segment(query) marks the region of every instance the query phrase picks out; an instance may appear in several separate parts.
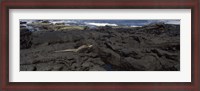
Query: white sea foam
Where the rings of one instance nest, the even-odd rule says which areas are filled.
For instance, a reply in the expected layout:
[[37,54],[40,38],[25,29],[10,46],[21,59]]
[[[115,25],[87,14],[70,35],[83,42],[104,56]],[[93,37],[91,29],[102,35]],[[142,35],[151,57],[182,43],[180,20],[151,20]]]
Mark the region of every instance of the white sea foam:
[[129,26],[132,27],[143,27],[141,26],[131,25],[133,26]]
[[66,20],[68,21],[64,20],[50,20],[50,22],[54,24],[59,23],[65,23],[66,25],[70,25],[66,23],[78,23],[76,21]]
[[68,23],[77,23],[77,21],[71,20],[68,20],[64,22]]
[[105,25],[112,26],[119,26],[116,24],[104,23],[87,23],[85,24],[89,25],[102,26],[107,26]]
[[62,20],[56,21],[58,20],[54,21],[49,21],[54,24],[59,23],[64,23],[66,22]]

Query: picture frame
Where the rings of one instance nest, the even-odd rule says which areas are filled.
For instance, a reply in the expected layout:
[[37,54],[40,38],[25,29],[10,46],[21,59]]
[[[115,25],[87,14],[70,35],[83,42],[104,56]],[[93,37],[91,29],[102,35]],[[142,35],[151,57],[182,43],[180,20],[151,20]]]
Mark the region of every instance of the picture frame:
[[[111,0],[105,1],[107,0],[103,0],[91,1],[93,0],[85,1],[78,0],[54,1],[37,1],[39,0],[28,1],[18,0],[20,1],[10,0],[5,0],[1,2],[1,70],[0,68],[1,74],[1,90],[5,91],[9,90],[10,91],[14,91],[18,90],[23,91],[30,90],[37,90],[41,91],[52,90],[86,90],[84,91],[92,90],[90,91],[97,90],[124,90],[139,91],[137,90],[146,91],[161,91],[159,90],[168,91],[198,91],[200,90],[199,83],[200,85],[199,74],[200,70],[199,65],[200,64],[199,59],[199,16],[199,0],[172,0],[174,1],[168,0],[158,1],[150,0],[151,1],[145,0],[140,1],[136,0],[131,1],[129,0]],[[9,28],[9,10],[12,9],[191,9],[192,13],[191,17],[192,23],[191,35],[192,47],[192,55],[191,53],[192,58],[191,82],[9,82],[9,78],[10,74],[9,69]]]

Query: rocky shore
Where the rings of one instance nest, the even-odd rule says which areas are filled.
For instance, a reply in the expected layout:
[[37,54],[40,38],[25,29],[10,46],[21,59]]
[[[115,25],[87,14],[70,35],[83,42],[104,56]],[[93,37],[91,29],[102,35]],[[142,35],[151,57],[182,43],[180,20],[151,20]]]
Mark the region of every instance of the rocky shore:
[[[35,24],[29,24],[35,31],[31,31],[26,27],[20,26],[20,70],[23,71],[180,71],[180,26],[178,25],[159,23],[155,24],[151,24],[140,27],[114,27],[108,26],[91,28],[86,26],[68,26],[61,24],[55,24],[53,25],[47,22]],[[76,51],[56,52],[54,51],[65,50],[79,49],[83,51]],[[85,45],[84,50],[79,47]],[[86,45],[93,45],[89,47]]]

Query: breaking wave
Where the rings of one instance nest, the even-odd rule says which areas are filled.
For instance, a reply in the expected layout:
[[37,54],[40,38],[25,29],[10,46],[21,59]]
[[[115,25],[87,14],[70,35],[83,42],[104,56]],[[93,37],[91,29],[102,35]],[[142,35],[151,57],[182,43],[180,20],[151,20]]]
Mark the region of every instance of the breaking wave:
[[89,25],[100,26],[107,26],[105,25],[112,26],[119,26],[117,24],[105,23],[90,23],[86,22],[85,24]]

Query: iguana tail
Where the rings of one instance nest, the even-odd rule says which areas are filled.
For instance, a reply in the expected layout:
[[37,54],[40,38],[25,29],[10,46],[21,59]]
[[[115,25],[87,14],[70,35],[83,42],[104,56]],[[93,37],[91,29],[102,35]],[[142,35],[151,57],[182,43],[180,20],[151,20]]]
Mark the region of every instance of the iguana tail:
[[68,49],[64,50],[54,51],[55,52],[76,52],[76,49]]

